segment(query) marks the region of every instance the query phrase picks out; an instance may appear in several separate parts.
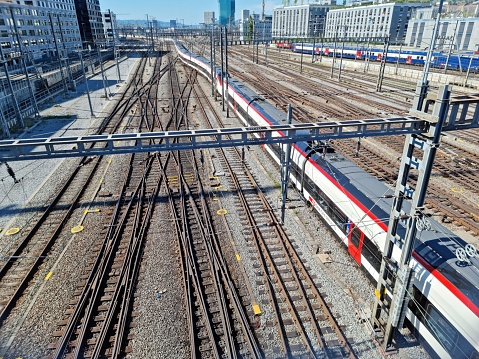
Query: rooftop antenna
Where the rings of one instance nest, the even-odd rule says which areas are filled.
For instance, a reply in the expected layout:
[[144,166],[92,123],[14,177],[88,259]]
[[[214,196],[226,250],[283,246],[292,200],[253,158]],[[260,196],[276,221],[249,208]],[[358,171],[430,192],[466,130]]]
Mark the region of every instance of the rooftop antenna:
[[265,0],[263,0],[262,3],[262,20],[265,20]]

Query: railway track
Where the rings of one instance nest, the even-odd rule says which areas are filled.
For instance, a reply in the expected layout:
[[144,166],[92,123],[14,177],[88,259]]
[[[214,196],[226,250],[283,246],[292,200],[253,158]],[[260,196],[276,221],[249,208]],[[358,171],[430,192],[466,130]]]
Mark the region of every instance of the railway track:
[[[37,279],[37,274],[56,243],[75,232],[83,230],[81,224],[86,214],[79,208],[81,203],[86,202],[94,194],[98,193],[99,187],[92,181],[98,178],[107,164],[100,158],[88,158],[84,157],[78,162],[74,170],[62,186],[46,210],[24,228],[18,230],[15,241],[9,248],[3,248],[2,257],[6,259],[0,270],[0,326],[15,309],[17,303],[23,304],[22,298],[32,297],[31,288]],[[128,95],[135,91],[131,85],[122,95],[122,105],[117,107],[103,122],[97,133],[110,133],[117,130],[133,105],[130,101]],[[18,323],[9,341],[0,347],[0,351],[6,351],[17,332],[18,328]],[[21,317],[25,315],[17,311],[16,315]]]
[[[323,295],[319,291],[320,283],[315,283],[304,264],[305,260],[299,255],[275,215],[257,182],[242,159],[242,154],[235,148],[229,149],[217,149],[216,153],[224,169],[229,173],[228,187],[236,193],[238,206],[244,213],[243,225],[249,243],[254,249],[257,266],[257,277],[253,280],[249,278],[251,282],[260,287],[259,291],[265,293],[277,323],[276,334],[276,346],[262,342],[267,357],[272,355],[320,357],[354,357],[354,352],[330,309],[332,303],[327,303]],[[202,105],[203,117],[208,120],[207,112],[215,114],[216,123],[209,126],[222,125],[219,117],[212,106],[207,101],[200,101]],[[244,305],[258,308],[258,302],[250,290],[250,302]],[[205,95],[199,86],[197,99],[204,99]],[[255,317],[250,318],[251,325],[256,325]]]
[[[116,205],[101,244],[92,255],[92,266],[78,291],[76,299],[72,301],[72,307],[65,312],[67,318],[60,323],[61,329],[55,333],[61,338],[50,348],[55,349],[52,356],[56,358],[71,357],[91,357],[95,358],[107,356],[117,357],[126,355],[131,349],[129,342],[132,338],[129,334],[131,321],[134,317],[134,294],[140,270],[142,256],[146,241],[146,237],[158,193],[164,179],[161,168],[158,164],[158,154],[141,153],[130,155],[125,176]],[[138,93],[139,123],[139,130],[153,131],[159,128],[157,122],[157,102],[158,84],[161,78],[172,66],[172,61],[161,70],[161,60],[155,59],[153,74],[143,87],[144,91]],[[144,73],[138,75],[138,81],[143,83]]]

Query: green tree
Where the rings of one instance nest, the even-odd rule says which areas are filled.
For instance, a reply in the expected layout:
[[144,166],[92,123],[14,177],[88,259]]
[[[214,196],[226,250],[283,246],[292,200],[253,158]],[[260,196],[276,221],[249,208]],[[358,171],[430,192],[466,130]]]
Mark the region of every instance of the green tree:
[[248,20],[247,28],[246,33],[246,39],[249,40],[253,39],[254,21],[252,16],[250,16]]

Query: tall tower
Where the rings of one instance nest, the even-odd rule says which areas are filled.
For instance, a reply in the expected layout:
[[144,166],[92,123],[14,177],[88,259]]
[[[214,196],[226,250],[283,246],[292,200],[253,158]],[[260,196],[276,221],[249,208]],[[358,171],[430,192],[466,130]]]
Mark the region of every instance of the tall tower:
[[223,26],[227,26],[232,25],[235,19],[235,0],[218,0],[219,2],[219,24]]

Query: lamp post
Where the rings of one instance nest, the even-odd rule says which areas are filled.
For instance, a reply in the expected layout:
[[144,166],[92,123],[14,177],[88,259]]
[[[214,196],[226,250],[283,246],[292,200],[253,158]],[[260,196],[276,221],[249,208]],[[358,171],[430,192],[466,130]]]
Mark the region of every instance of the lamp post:
[[[117,69],[118,78],[118,82],[121,82],[121,77],[116,48],[116,39],[115,28],[113,19],[112,14],[110,8],[108,11],[110,19],[111,29],[112,29],[113,43],[113,48],[115,61]],[[152,43],[153,41],[153,36],[152,38]]]
[[92,106],[89,88],[88,81],[85,71],[83,59],[81,50],[78,52],[79,56],[81,65],[83,76],[84,81],[86,86],[87,94],[89,105],[91,116],[93,117],[95,116],[94,113]]

